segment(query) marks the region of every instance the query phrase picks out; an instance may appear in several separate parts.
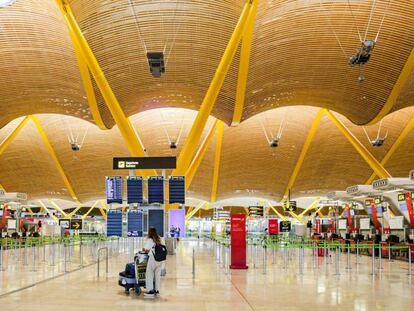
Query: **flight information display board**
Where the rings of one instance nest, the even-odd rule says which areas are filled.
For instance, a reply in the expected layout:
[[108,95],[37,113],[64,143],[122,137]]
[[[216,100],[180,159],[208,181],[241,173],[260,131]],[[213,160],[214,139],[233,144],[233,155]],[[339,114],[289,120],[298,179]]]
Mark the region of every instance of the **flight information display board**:
[[172,204],[174,203],[185,204],[185,177],[183,176],[170,176],[169,181],[169,203]]
[[107,235],[108,237],[113,236],[117,236],[122,237],[122,211],[116,210],[109,210],[107,213]]
[[107,204],[116,203],[122,204],[123,200],[122,199],[123,196],[122,191],[122,177],[120,176],[107,176],[106,179],[106,192]]
[[142,204],[143,202],[143,178],[140,176],[128,176],[127,179],[126,183],[127,187],[127,202],[128,204],[135,203]]
[[164,209],[149,209],[148,212],[148,228],[152,228],[151,227],[155,228],[157,232],[160,237],[164,237]]
[[143,235],[143,213],[140,211],[129,211],[127,214],[127,233],[128,237],[142,237]]
[[161,204],[164,204],[164,178],[161,176],[150,176],[148,179],[148,203],[151,204],[157,203]]
[[408,210],[408,209],[405,196],[404,194],[399,194],[398,197],[398,201],[400,210],[403,212],[407,212]]

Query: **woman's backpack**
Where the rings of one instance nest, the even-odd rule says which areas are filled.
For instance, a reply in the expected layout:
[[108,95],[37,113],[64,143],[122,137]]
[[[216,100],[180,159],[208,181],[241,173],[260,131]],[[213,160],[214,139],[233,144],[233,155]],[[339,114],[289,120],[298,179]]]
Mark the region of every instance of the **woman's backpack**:
[[160,262],[165,261],[167,256],[167,249],[165,245],[159,244],[155,244],[154,248],[153,246],[153,252],[152,250],[154,257],[155,261]]

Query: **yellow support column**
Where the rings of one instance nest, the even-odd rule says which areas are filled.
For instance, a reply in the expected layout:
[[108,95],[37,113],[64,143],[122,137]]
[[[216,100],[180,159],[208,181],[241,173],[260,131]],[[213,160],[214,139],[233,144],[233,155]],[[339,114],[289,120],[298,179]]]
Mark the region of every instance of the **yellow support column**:
[[271,205],[269,201],[266,200],[266,202],[270,208],[276,215],[284,221],[288,220],[286,218],[286,217],[279,213],[276,208]]
[[4,187],[3,187],[1,183],[0,184],[0,189],[6,191]]
[[[145,156],[144,149],[138,136],[130,120],[127,118],[111,88],[96,58],[76,21],[72,11],[67,0],[56,0],[58,5],[61,10],[70,33],[71,33],[72,37],[78,44],[83,57],[98,86],[108,108],[118,127],[120,132],[126,143],[131,155],[141,157]],[[143,175],[157,175],[156,170],[150,170],[148,173],[144,171]]]
[[242,116],[244,107],[246,87],[249,67],[250,56],[254,26],[255,25],[258,1],[254,1],[254,2],[249,14],[247,23],[243,37],[241,47],[237,86],[236,96],[234,110],[232,122],[231,126],[237,126],[241,121]]
[[29,121],[29,117],[27,115],[12,132],[4,139],[0,145],[0,156],[20,132],[27,123]]
[[105,125],[101,117],[97,103],[95,92],[93,86],[92,81],[88,67],[84,59],[78,43],[72,32],[70,34],[74,50],[78,63],[80,73],[86,95],[91,113],[96,125],[102,130],[106,130],[108,129]]
[[87,212],[88,213],[86,213],[82,216],[82,220],[86,219],[86,218],[92,211],[97,205],[99,202],[99,200],[97,200],[91,207]]
[[300,170],[313,138],[314,137],[321,119],[324,113],[325,113],[325,109],[320,109],[317,114],[308,133],[307,137],[303,146],[300,154],[293,171],[288,182],[286,189],[284,193],[284,198],[281,203],[285,200],[289,192],[289,191],[293,186],[295,182]]
[[63,181],[67,188],[69,193],[73,199],[77,202],[79,202],[73,188],[70,183],[62,167],[52,146],[51,145],[49,140],[40,123],[36,117],[32,115],[29,115],[30,119],[32,120],[36,127],[49,153],[57,169],[63,180]]
[[212,185],[211,200],[212,203],[216,202],[217,194],[218,184],[220,165],[221,153],[223,137],[224,129],[224,123],[221,121],[218,122],[217,131],[216,146],[215,155],[214,168]]
[[315,207],[319,204],[320,200],[320,197],[318,197],[307,207],[309,208],[307,208],[298,216],[302,219],[308,211],[313,210],[311,209],[317,208]]
[[77,212],[84,206],[80,205],[74,209],[71,213],[67,214],[68,215],[63,218],[65,219],[71,219],[76,213]]
[[326,112],[329,117],[352,145],[355,149],[362,157],[380,178],[387,178],[392,177],[387,171],[378,161],[366,148],[350,131],[347,127],[328,110]]
[[49,202],[53,205],[55,209],[61,213],[65,218],[67,214],[51,199],[49,199]]
[[251,9],[253,1],[251,0],[247,0],[237,24],[231,37],[209,87],[200,108],[196,118],[186,140],[177,162],[177,168],[174,175],[183,175],[188,168],[192,160],[194,154],[199,144],[201,136],[211,112],[228,71],[237,49],[246,25],[247,19]]
[[410,74],[414,68],[414,48],[412,50],[392,90],[386,102],[378,114],[367,124],[371,125],[378,122],[386,116],[392,109],[401,92],[407,81]]
[[40,199],[39,202],[42,207],[50,216],[57,224],[59,223],[59,219],[55,216],[53,214]]
[[201,201],[193,211],[187,215],[186,216],[186,221],[187,221],[195,215],[203,206],[207,204],[207,202],[203,201],[202,203]]
[[[203,159],[207,149],[214,135],[217,125],[218,121],[216,120],[199,148],[193,160],[190,165],[185,174],[186,180],[186,190],[188,190],[197,171]],[[172,175],[174,175],[174,171]]]
[[[398,148],[407,135],[408,135],[413,128],[414,126],[414,117],[412,117],[404,128],[402,132],[400,134],[397,139],[388,151],[380,163],[383,167],[385,165],[394,153]],[[366,184],[372,184],[377,174],[373,173],[372,174],[366,182]]]

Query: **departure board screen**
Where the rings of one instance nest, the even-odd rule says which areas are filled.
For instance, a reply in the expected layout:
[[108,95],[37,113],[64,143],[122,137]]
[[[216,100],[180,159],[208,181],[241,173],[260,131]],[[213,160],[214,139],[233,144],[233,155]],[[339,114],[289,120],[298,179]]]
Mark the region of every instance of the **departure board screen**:
[[107,212],[107,236],[117,236],[122,237],[123,228],[122,217],[122,211],[115,210],[111,210]]
[[148,203],[151,204],[157,203],[162,204],[164,204],[164,178],[161,176],[152,176],[148,178]]
[[140,211],[129,211],[127,214],[127,233],[128,237],[142,237],[143,235],[143,213]]
[[170,176],[169,181],[169,203],[172,204],[174,203],[185,204],[185,177],[183,176]]
[[106,179],[106,190],[107,204],[116,203],[122,204],[122,195],[123,197],[122,190],[122,177],[120,176],[107,176]]
[[127,204],[136,203],[142,204],[143,202],[143,178],[140,176],[128,176],[127,179]]

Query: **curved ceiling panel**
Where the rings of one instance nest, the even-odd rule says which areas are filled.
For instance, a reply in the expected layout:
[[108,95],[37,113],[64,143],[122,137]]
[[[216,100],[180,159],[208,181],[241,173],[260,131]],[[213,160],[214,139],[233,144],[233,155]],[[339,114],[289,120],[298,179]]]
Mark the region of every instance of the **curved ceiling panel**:
[[[302,106],[270,110],[245,121],[237,127],[225,127],[220,165],[217,200],[240,197],[263,197],[276,202],[282,198],[314,118],[319,109]],[[117,127],[104,132],[89,123],[76,118],[58,115],[37,115],[76,194],[83,203],[104,197],[104,178],[108,175],[125,175],[126,172],[112,171],[112,157],[129,155]],[[293,197],[306,197],[316,195],[323,195],[332,190],[342,190],[353,184],[365,183],[373,171],[325,115],[321,120],[292,190]],[[70,199],[64,184],[31,120],[0,157],[0,183],[9,191],[27,192],[31,199],[48,197]],[[195,118],[196,112],[184,109],[164,108],[144,112],[130,118],[150,155],[157,156],[179,155],[184,142]],[[343,116],[336,115],[380,162],[386,155],[409,120],[414,117],[414,108],[408,108],[387,116],[382,123],[381,136],[389,132],[384,144],[381,148],[371,146],[362,128],[354,125]],[[213,139],[190,187],[188,196],[209,201],[211,196],[216,141]],[[394,177],[407,176],[409,170],[414,168],[411,158],[414,147],[411,131],[385,166]],[[86,133],[85,139],[80,151],[73,153],[68,142],[68,135],[79,136],[79,142]],[[283,131],[277,148],[271,148],[264,134],[264,127],[269,137],[276,135],[284,119]],[[19,118],[0,130],[0,142],[18,125]],[[177,149],[170,149],[167,134],[175,141],[182,127]],[[378,126],[366,127],[368,135],[372,138],[377,134]],[[210,118],[202,136],[206,136],[214,118]]]
[[60,113],[74,116],[91,121],[91,117],[80,77],[79,71],[68,32],[60,12],[54,1],[46,1],[26,0],[17,2],[10,6],[0,9],[0,128],[17,117],[37,113]]

